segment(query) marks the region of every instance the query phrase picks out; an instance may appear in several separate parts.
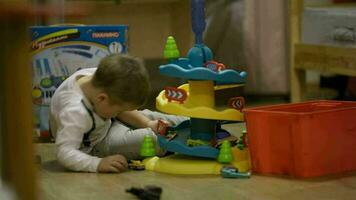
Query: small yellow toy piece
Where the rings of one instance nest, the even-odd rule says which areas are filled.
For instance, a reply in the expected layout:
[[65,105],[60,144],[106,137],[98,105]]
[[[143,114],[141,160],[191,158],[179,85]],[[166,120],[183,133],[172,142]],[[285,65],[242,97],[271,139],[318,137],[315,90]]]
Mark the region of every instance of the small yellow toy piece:
[[145,168],[144,164],[139,160],[130,160],[128,164],[129,169],[136,170],[144,170]]
[[210,143],[206,141],[201,140],[197,140],[189,139],[187,141],[187,145],[190,146],[198,146],[209,145]]

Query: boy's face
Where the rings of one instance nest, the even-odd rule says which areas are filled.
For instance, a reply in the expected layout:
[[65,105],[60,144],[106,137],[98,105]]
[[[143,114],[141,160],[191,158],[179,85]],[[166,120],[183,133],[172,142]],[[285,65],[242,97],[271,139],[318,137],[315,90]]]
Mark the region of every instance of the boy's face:
[[94,104],[94,110],[99,116],[103,118],[108,119],[115,117],[119,114],[125,111],[131,111],[137,109],[137,106],[135,106],[129,103],[125,103],[115,104],[112,103],[109,98],[106,94],[103,93],[98,95]]

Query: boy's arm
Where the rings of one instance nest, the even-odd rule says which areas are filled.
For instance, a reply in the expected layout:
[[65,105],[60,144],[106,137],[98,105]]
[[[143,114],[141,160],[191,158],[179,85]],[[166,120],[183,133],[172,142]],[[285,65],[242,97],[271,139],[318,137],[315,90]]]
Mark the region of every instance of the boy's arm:
[[138,128],[151,128],[153,131],[157,133],[158,125],[158,120],[152,120],[147,117],[140,112],[136,110],[132,111],[127,111],[120,113],[117,117],[119,120],[133,127]]
[[79,150],[85,131],[89,130],[92,124],[90,120],[86,119],[86,115],[84,115],[78,110],[73,109],[69,112],[62,112],[60,115],[60,121],[58,129],[56,136],[57,156],[58,161],[63,165],[68,168],[75,171],[79,171],[96,172],[99,164],[102,158],[95,157],[87,154]]
[[82,142],[83,134],[76,134],[79,133],[83,133],[82,129],[77,126],[66,126],[58,132],[58,135],[56,140],[56,144],[58,148],[57,157],[58,161],[67,168],[75,171],[98,172],[124,172],[127,168],[127,162],[126,158],[119,154],[113,155],[103,158],[94,157],[79,150],[80,146]]

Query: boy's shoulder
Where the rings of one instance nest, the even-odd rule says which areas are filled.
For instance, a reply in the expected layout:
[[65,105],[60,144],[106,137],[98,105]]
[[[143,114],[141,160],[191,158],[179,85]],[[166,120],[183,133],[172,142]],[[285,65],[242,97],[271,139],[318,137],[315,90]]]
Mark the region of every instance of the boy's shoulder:
[[57,107],[72,106],[76,105],[81,104],[81,99],[84,97],[80,90],[79,92],[78,89],[67,89],[65,90],[58,90],[51,100],[51,104],[52,108],[53,106]]
[[63,82],[56,90],[51,100],[51,105],[65,106],[69,104],[69,105],[73,105],[80,104],[81,99],[83,99],[84,95],[78,84],[76,82],[76,78],[79,76],[86,76],[94,74],[96,70],[96,68],[87,68],[79,70],[78,71],[74,73]]
[[94,74],[97,69],[98,68],[83,68],[85,69],[81,69],[75,72],[62,82],[58,88],[57,87],[56,92],[58,91],[71,89],[74,88],[75,84],[76,81],[78,76],[89,76]]
[[83,120],[87,121],[88,120],[90,121],[91,119],[87,110],[83,102],[82,102],[85,97],[80,93],[73,90],[68,90],[70,91],[63,91],[59,92],[57,98],[52,99],[51,106],[51,110],[53,114],[58,113],[56,114],[62,117],[76,118],[79,120]]
[[97,69],[96,67],[92,67],[90,68],[86,68],[80,69],[73,73],[72,76],[75,75],[90,75],[94,74]]
[[70,92],[65,92],[62,97],[57,103],[52,105],[52,109],[51,109],[54,115],[58,115],[59,117],[63,119],[63,118],[72,119],[78,122],[79,124],[87,126],[87,124],[91,127],[90,122],[91,124],[92,119],[89,112],[84,103],[82,97],[76,95],[70,94]]

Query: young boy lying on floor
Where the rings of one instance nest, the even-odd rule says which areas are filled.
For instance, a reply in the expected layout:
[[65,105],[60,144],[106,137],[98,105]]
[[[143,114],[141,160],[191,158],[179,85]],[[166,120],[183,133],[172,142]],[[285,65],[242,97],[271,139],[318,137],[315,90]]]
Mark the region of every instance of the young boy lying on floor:
[[54,137],[57,148],[57,158],[59,162],[67,168],[74,171],[99,172],[114,172],[118,173],[126,170],[128,166],[127,159],[139,159],[139,148],[145,135],[151,135],[155,138],[158,131],[158,120],[164,120],[169,124],[177,124],[187,119],[185,118],[172,115],[168,115],[148,110],[139,111],[136,109],[144,104],[149,94],[150,87],[148,75],[143,63],[137,58],[127,55],[113,54],[102,59],[98,68],[90,68],[79,70],[63,82],[52,97],[50,108],[50,122],[51,132]]

